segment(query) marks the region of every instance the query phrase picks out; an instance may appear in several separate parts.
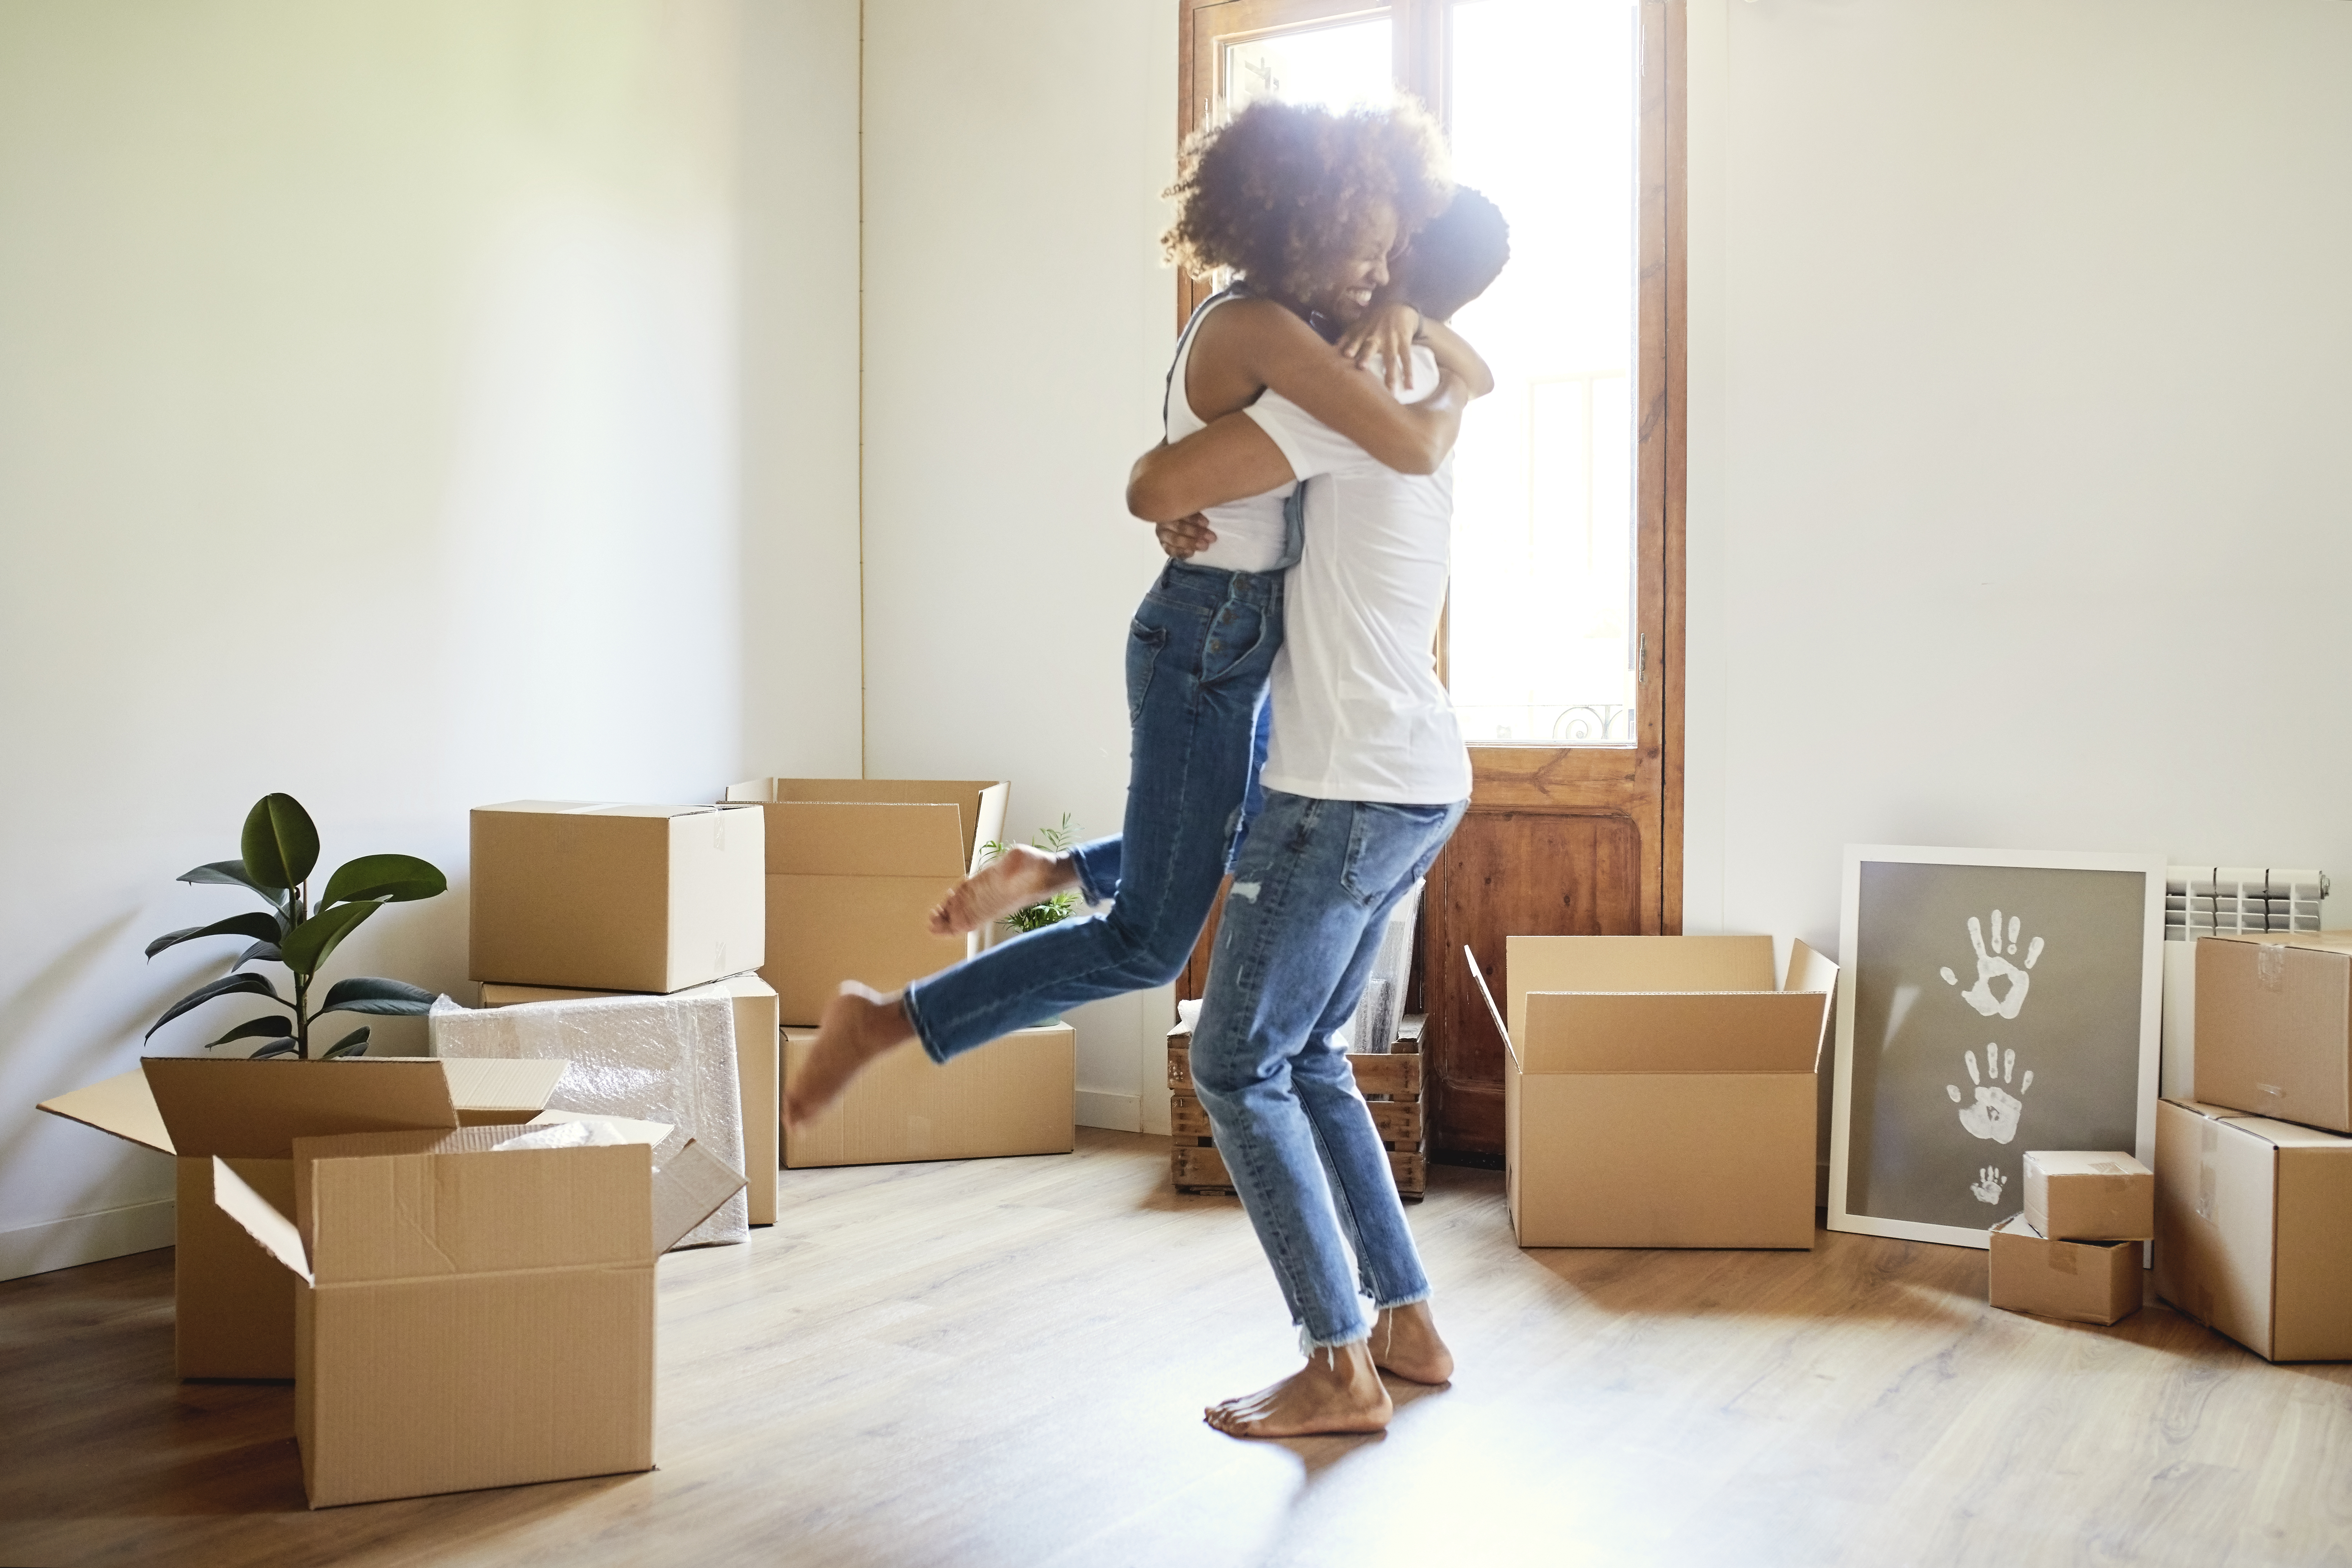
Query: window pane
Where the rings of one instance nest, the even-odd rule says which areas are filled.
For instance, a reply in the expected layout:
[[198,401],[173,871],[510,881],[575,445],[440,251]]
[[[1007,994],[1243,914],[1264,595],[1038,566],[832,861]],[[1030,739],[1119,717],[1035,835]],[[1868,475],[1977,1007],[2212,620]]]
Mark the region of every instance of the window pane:
[[1497,389],[1465,417],[1455,459],[1456,508],[1447,674],[1470,740],[1631,743],[1634,406],[1629,374],[1635,344],[1635,6],[1627,0],[1461,0],[1453,7],[1448,96],[1455,175],[1497,202],[1511,226],[1512,260],[1496,285],[1457,316],[1454,323],[1495,369]]
[[1357,103],[1385,104],[1393,94],[1391,23],[1384,17],[1261,37],[1225,45],[1223,82],[1227,111],[1236,113],[1259,98],[1276,98],[1291,103],[1344,110]]

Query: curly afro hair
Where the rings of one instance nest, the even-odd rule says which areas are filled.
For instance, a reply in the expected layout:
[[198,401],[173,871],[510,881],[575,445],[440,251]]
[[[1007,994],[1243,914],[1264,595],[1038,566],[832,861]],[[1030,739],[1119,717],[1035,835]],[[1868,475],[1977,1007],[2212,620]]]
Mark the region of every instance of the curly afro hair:
[[1167,257],[1196,276],[1229,267],[1259,291],[1297,303],[1307,303],[1355,251],[1381,202],[1394,208],[1402,239],[1445,208],[1454,193],[1444,141],[1433,118],[1408,99],[1389,108],[1334,112],[1261,99],[1223,124],[1194,134],[1181,153],[1177,182],[1166,194],[1179,202],[1176,222],[1162,237]]

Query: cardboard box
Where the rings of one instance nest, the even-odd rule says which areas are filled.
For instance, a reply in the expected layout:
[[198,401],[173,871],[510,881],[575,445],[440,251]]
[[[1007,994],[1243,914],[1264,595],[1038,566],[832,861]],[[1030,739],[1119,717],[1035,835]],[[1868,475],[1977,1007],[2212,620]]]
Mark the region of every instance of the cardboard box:
[[2154,1237],[2155,1174],[2128,1153],[2115,1151],[2087,1152],[2028,1151],[2023,1156],[2023,1217],[2038,1236],[2065,1241],[2148,1240]]
[[[1066,1023],[1017,1031],[940,1066],[931,1061],[917,1041],[908,1041],[865,1068],[832,1107],[808,1128],[785,1135],[784,1163],[793,1168],[1071,1152],[1075,1148],[1075,1031]],[[815,1042],[815,1030],[785,1028],[784,1079],[787,1090]]]
[[760,802],[765,817],[766,903],[769,945],[761,975],[779,994],[784,1025],[814,1026],[844,979],[887,991],[960,961],[979,950],[973,938],[933,936],[927,928],[927,914],[947,889],[980,865],[980,845],[1003,837],[1009,784],[980,781],[821,780],[769,778],[736,784],[727,792],[729,802]]
[[2144,1273],[2138,1242],[2084,1242],[2045,1238],[2022,1214],[1991,1228],[1989,1254],[1989,1302],[1996,1308],[2071,1321],[2108,1325],[2137,1310],[2142,1303]]
[[299,1137],[395,1130],[432,1130],[527,1122],[543,1107],[568,1064],[562,1062],[445,1062],[421,1058],[357,1058],[331,1062],[196,1058],[148,1058],[138,1069],[43,1102],[38,1109],[175,1157],[175,1360],[180,1378],[289,1379],[295,1376],[295,1294],[282,1269],[217,1209],[213,1186],[221,1163],[273,1203],[293,1203],[292,1142]]
[[[730,976],[703,988],[732,999],[750,1222],[756,1226],[774,1224],[777,1184],[773,1173],[781,1165],[781,1030],[776,993],[754,973]],[[480,1005],[487,1008],[550,1001],[599,997],[618,994],[573,988],[514,985],[486,982],[481,988]]]
[[2198,1101],[2352,1134],[2352,931],[2204,936],[2196,944],[2194,1086]]
[[1838,969],[1801,942],[1793,947],[1786,986],[1775,985],[1772,939],[1765,936],[1617,937],[1509,937],[1507,944],[1508,1016],[1495,1016],[1506,1039],[1506,1167],[1508,1206],[1520,1247],[1811,1247],[1814,1238],[1816,1076]]
[[469,973],[477,980],[663,994],[716,980],[763,963],[766,949],[763,820],[757,811],[705,806],[520,801],[476,809],[471,815]]
[[311,1508],[652,1468],[656,1258],[740,1187],[742,1179],[688,1143],[656,1173],[648,1142],[524,1150],[500,1148],[530,1130],[509,1126],[297,1140],[294,1147],[295,1205],[284,1210],[217,1163],[213,1178],[219,1209],[291,1276],[297,1297],[296,1434]]
[[2352,1360],[2352,1139],[2200,1102],[2166,1101],[2158,1104],[2156,1288],[2162,1299],[2272,1362]]

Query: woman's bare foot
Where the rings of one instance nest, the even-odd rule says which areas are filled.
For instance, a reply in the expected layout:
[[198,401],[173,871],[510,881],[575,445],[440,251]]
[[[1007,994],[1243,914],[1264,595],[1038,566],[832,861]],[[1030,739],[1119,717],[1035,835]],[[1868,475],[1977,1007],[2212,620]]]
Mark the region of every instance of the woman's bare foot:
[[1380,1311],[1369,1345],[1378,1368],[1407,1381],[1439,1385],[1449,1381],[1454,1367],[1454,1358],[1436,1331],[1429,1305],[1426,1300]]
[[1067,853],[1056,854],[1014,843],[977,872],[956,885],[929,914],[929,930],[936,935],[961,934],[981,929],[1005,915],[1059,893],[1079,889],[1075,862]]
[[903,1009],[900,994],[883,994],[855,982],[845,982],[826,1006],[814,1049],[793,1079],[784,1096],[783,1120],[787,1128],[797,1130],[811,1121],[835,1100],[858,1071],[880,1055],[913,1037],[915,1032]]
[[1323,1434],[1362,1434],[1383,1430],[1394,1414],[1392,1403],[1376,1371],[1367,1344],[1357,1343],[1313,1352],[1304,1370],[1256,1394],[1222,1402],[1203,1411],[1208,1425],[1236,1437],[1276,1438]]

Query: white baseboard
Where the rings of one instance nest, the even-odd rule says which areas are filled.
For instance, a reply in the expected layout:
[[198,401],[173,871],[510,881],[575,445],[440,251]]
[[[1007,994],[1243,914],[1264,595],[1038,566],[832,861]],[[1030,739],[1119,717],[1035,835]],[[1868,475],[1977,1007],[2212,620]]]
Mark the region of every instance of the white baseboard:
[[160,1200],[0,1232],[0,1280],[11,1279],[171,1246],[174,1243],[174,1202]]
[[1076,1091],[1076,1121],[1079,1125],[1129,1131],[1140,1131],[1140,1098],[1138,1094],[1080,1089]]

